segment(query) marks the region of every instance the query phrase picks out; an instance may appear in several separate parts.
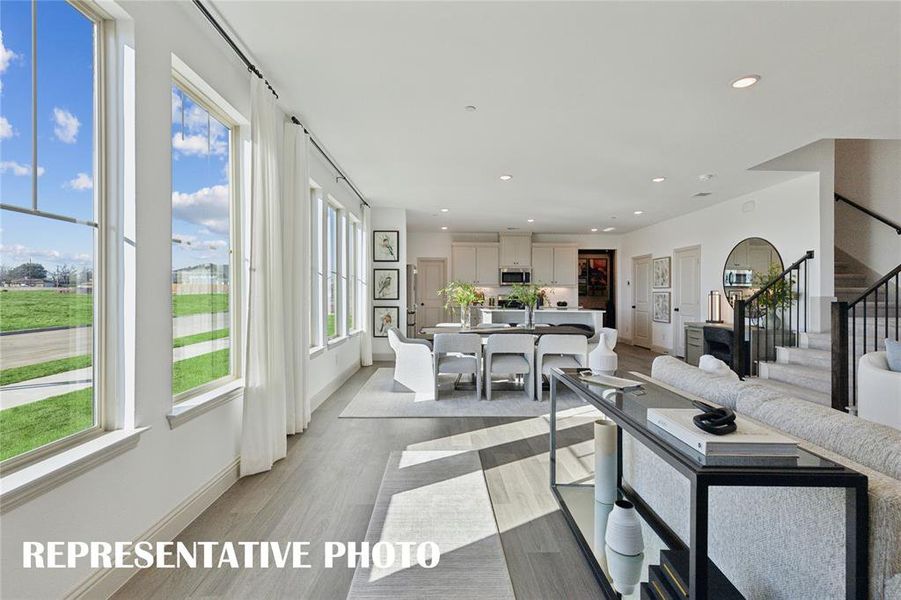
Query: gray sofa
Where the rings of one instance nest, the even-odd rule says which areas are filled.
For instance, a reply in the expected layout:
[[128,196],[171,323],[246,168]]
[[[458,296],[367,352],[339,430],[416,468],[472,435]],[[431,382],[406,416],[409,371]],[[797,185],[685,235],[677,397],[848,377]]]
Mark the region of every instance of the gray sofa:
[[[745,596],[751,599],[819,600],[845,598],[844,489],[737,487],[710,489],[709,548],[711,558]],[[870,513],[870,599],[901,600],[901,432],[805,401],[779,395],[778,391],[750,382],[741,382],[712,375],[669,356],[654,359],[652,378],[681,392],[734,409],[738,413],[776,429],[798,440],[802,447],[867,475]],[[689,481],[627,435],[623,442],[624,478],[687,544],[689,537]]]

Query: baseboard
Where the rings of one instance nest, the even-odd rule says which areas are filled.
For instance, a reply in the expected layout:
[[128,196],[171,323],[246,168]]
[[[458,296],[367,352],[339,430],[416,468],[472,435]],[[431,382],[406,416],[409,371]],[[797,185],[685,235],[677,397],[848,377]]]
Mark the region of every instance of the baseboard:
[[[172,541],[206,509],[238,480],[239,472],[239,458],[235,458],[203,486],[187,498],[134,541]],[[98,569],[66,595],[66,600],[88,600],[109,598],[140,570],[128,569]]]
[[377,354],[373,354],[373,362],[395,362],[395,354],[392,352],[389,353]]
[[652,343],[651,350],[653,352],[657,352],[655,353],[667,355],[671,353],[671,349],[670,348],[654,345]]
[[316,409],[329,397],[334,393],[357,371],[361,368],[360,362],[356,362],[343,371],[328,384],[311,397],[311,411]]

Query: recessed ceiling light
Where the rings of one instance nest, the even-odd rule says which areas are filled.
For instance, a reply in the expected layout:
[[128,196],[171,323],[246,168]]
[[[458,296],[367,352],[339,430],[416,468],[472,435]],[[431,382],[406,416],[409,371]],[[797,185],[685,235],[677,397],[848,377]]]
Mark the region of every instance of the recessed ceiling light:
[[464,107],[464,110],[468,112],[473,112],[477,110],[477,107],[473,105],[468,105]]
[[656,183],[660,183],[665,181],[665,177],[660,176],[658,177],[654,177],[652,180],[652,182]]
[[446,230],[449,228],[446,226],[442,226],[441,228],[442,230]]
[[742,89],[750,87],[757,83],[761,78],[759,75],[753,74],[749,74],[741,77],[735,80],[731,84],[731,86],[736,89]]
[[500,176],[499,179],[503,181],[508,181],[512,179],[512,175],[506,174],[504,174]]
[[530,218],[528,219],[527,220],[528,223],[533,223],[534,221],[534,219],[532,218]]
[[439,210],[443,213],[445,213],[449,212],[449,210],[448,208],[442,208]]
[[591,228],[591,232],[597,232],[598,230],[598,228]]
[[643,211],[639,210],[635,210],[633,214],[635,215],[639,215],[643,214]]
[[604,232],[610,232],[615,230],[615,227],[608,227],[603,229]]

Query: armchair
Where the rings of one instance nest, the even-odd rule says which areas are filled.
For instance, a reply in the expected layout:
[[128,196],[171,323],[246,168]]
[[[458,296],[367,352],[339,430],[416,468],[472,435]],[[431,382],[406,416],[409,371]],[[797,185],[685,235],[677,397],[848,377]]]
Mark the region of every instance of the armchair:
[[427,340],[409,339],[395,327],[390,327],[387,332],[389,345],[396,354],[394,380],[412,391],[416,394],[416,400],[432,400],[436,399],[435,375],[433,369],[433,358],[431,345]]

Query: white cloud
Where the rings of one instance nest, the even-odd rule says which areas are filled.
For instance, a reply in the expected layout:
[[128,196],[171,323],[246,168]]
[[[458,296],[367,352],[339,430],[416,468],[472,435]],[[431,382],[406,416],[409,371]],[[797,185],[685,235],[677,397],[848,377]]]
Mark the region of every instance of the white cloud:
[[59,140],[65,143],[71,144],[77,142],[77,136],[80,126],[80,122],[77,117],[67,110],[56,107],[53,108],[53,119],[56,125],[54,128],[54,133]]
[[[6,70],[11,62],[19,56],[16,53],[4,46],[2,30],[0,33],[0,75],[2,75]],[[2,91],[2,81],[0,81],[0,91]]]
[[221,137],[209,137],[204,134],[193,134],[183,135],[177,132],[172,139],[172,144],[174,149],[186,155],[206,155],[210,153],[217,155],[224,155],[227,149],[227,145]]
[[78,173],[76,177],[65,184],[65,187],[75,190],[87,190],[92,189],[93,186],[92,177],[85,173]]
[[228,234],[229,200],[228,187],[224,185],[205,187],[192,193],[172,192],[173,217],[188,222],[204,227],[211,232],[222,234]]
[[0,116],[0,139],[6,139],[12,137],[15,133],[12,126],[8,120],[4,117]]
[[[13,161],[4,161],[0,163],[0,173],[10,173],[17,176],[27,176],[31,174],[31,169],[30,165],[26,165]],[[44,174],[45,168],[38,166],[38,177]]]
[[90,266],[94,258],[89,253],[63,253],[57,250],[41,248],[33,248],[20,244],[0,244],[0,260],[8,266],[30,261],[47,263],[58,264],[70,264],[74,263],[83,266]]

